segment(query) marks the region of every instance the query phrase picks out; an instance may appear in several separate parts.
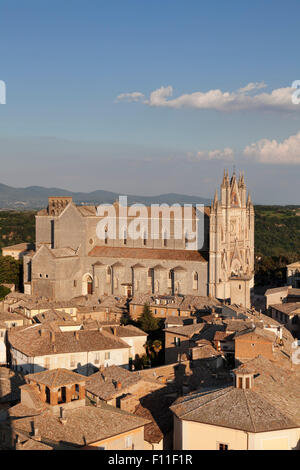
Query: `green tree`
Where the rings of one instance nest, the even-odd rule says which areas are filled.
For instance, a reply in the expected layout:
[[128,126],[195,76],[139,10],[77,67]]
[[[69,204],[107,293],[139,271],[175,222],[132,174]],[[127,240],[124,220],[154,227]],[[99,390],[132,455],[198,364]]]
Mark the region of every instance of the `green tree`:
[[157,339],[155,340],[154,340],[152,344],[152,348],[156,355],[157,356],[162,349],[162,341],[161,341]]
[[17,286],[19,286],[20,280],[21,265],[19,261],[15,260],[13,257],[9,256],[0,256],[0,283],[12,283],[16,285]]
[[154,317],[150,308],[149,304],[145,304],[142,312],[138,319],[138,325],[142,330],[146,332],[150,332],[158,329],[158,320]]
[[0,301],[4,299],[6,296],[7,295],[11,292],[10,289],[4,286],[0,285]]

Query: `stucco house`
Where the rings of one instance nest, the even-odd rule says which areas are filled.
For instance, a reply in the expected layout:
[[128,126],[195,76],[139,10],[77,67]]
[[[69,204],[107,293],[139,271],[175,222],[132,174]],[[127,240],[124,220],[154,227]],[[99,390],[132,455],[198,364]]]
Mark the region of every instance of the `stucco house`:
[[188,395],[178,398],[171,407],[174,417],[174,450],[291,450],[300,448],[300,426],[299,397],[300,378],[298,373],[294,373],[277,366],[267,359],[260,356],[244,364],[235,370],[234,385],[219,388],[201,389]]
[[71,331],[64,331],[64,324],[61,325],[55,324],[46,325],[42,323],[33,325],[19,329],[10,330],[8,334],[8,342],[10,347],[11,361],[11,367],[26,374],[63,367],[69,370],[75,370],[85,375],[91,374],[101,366],[119,365],[124,367],[128,367],[130,354],[130,345],[121,339],[106,331],[74,329],[71,325]]

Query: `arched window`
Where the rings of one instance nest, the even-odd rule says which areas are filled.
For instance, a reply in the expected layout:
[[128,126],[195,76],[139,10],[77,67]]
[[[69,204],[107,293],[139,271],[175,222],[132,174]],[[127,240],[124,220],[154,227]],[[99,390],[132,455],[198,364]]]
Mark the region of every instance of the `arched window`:
[[144,232],[143,237],[143,245],[146,246],[147,242],[147,234],[148,233]]
[[165,230],[163,233],[163,246],[166,247],[167,247],[167,234]]
[[147,274],[147,285],[150,286],[152,285],[153,275],[153,269],[151,268],[149,268]]
[[174,274],[173,270],[170,270],[168,273],[168,288],[172,288],[171,289],[173,288],[173,284]]
[[109,266],[107,266],[106,271],[106,282],[109,283],[111,282],[111,267]]
[[66,403],[66,387],[64,386],[58,389],[58,404]]
[[187,248],[189,242],[188,235],[185,231],[185,248]]
[[108,240],[108,231],[107,227],[105,227],[104,240],[104,241],[107,246]]

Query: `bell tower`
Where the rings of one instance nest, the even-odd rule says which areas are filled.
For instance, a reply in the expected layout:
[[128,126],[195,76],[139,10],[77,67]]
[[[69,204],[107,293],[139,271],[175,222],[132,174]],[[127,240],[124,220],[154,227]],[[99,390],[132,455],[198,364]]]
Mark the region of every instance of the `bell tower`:
[[209,260],[209,294],[221,300],[230,300],[232,304],[238,304],[250,308],[250,290],[254,284],[254,209],[249,193],[247,199],[247,190],[243,172],[237,177],[235,171],[229,179],[228,171],[224,171],[223,178],[220,189],[220,200],[216,191],[211,207],[210,216],[210,237]]

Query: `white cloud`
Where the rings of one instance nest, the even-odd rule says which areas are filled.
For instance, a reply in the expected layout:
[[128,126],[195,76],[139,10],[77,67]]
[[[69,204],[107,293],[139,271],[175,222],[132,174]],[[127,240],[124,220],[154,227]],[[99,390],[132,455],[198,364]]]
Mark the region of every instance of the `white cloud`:
[[258,90],[264,88],[265,88],[268,86],[264,83],[266,82],[252,82],[247,85],[246,86],[239,89],[238,92],[242,93],[246,93],[251,91]]
[[140,92],[133,92],[131,93],[123,93],[117,96],[116,100],[117,102],[121,101],[134,102],[143,101],[144,99],[144,94]]
[[223,92],[218,89],[211,90],[204,92],[199,91],[189,94],[184,94],[172,99],[173,93],[173,86],[162,87],[151,92],[149,99],[145,99],[145,96],[141,92],[127,93],[123,93],[117,97],[117,101],[127,100],[128,101],[142,101],[143,103],[153,107],[183,108],[210,109],[225,112],[241,111],[246,110],[266,110],[289,111],[298,111],[300,107],[292,103],[292,95],[296,89],[289,87],[276,89],[269,93],[265,92],[256,93],[267,86],[264,82],[250,83],[234,92]]
[[206,160],[204,161],[214,160],[233,161],[234,159],[234,153],[233,149],[229,148],[224,148],[223,150],[215,149],[217,150],[205,151],[200,151],[195,154],[191,153],[188,153],[187,156],[188,160],[193,161],[201,161]]
[[300,164],[300,130],[297,134],[289,137],[282,142],[278,142],[277,140],[262,139],[257,142],[252,144],[248,146],[244,149],[243,153],[246,158],[251,158],[262,163],[279,164]]

